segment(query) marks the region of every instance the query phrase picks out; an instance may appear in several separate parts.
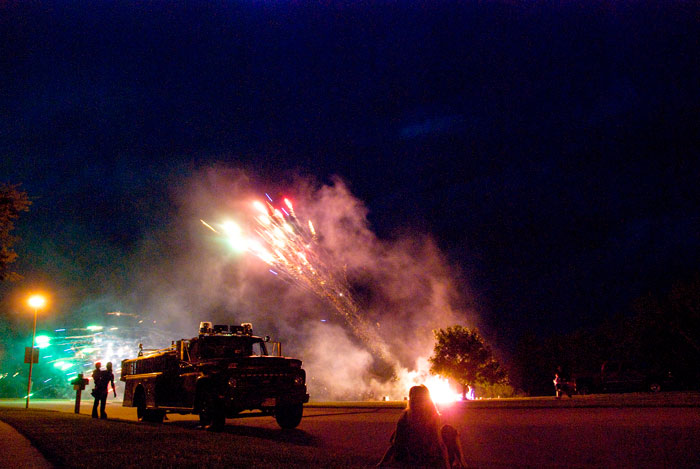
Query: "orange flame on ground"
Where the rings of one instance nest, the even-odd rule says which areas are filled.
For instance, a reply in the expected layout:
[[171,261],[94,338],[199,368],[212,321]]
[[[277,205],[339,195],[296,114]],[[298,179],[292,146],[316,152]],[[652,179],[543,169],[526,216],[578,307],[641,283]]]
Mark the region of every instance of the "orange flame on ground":
[[436,404],[442,404],[460,401],[462,397],[461,394],[452,389],[448,380],[440,376],[430,376],[423,384],[429,389],[431,398]]
[[421,357],[416,362],[416,371],[403,370],[403,372],[399,372],[401,387],[405,389],[405,395],[406,397],[411,386],[424,385],[429,389],[431,398],[435,403],[444,404],[456,402],[462,399],[461,393],[454,390],[448,379],[438,375],[433,375],[429,373],[430,366],[427,357]]

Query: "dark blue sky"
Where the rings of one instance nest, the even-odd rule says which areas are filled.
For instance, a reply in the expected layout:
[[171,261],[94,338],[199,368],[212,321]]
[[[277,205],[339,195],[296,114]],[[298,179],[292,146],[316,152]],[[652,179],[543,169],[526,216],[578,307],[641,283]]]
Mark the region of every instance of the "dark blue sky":
[[[167,194],[172,178],[217,163],[245,168],[262,181],[289,182],[295,174],[311,175],[324,182],[339,174],[368,206],[370,222],[382,238],[408,231],[433,234],[453,265],[460,269],[493,336],[512,337],[530,326],[539,332],[564,331],[597,322],[627,308],[632,299],[698,269],[700,231],[698,137],[700,95],[698,6],[694,1],[571,1],[565,2],[472,1],[402,2],[341,2],[243,1],[208,2],[10,2],[0,5],[0,181],[21,184],[37,200],[18,230],[25,239],[17,267],[30,285],[44,277],[61,275],[87,292],[103,271],[129,272],[117,259],[135,246],[150,223],[164,222],[172,211]],[[47,257],[46,237],[58,245],[90,243],[90,252],[104,252],[99,262],[66,264]]]

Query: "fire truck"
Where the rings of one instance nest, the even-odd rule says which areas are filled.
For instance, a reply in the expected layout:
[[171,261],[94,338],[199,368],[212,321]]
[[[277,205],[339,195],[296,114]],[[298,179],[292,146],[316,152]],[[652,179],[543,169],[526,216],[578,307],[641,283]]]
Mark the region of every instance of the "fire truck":
[[222,430],[226,418],[233,418],[245,411],[258,411],[251,415],[272,415],[281,428],[295,428],[301,421],[304,403],[308,402],[305,371],[300,360],[281,356],[281,344],[274,343],[277,354],[268,354],[267,346],[271,339],[254,336],[250,322],[239,325],[214,325],[210,322],[201,322],[198,337],[174,341],[167,349],[144,351],[141,347],[137,358],[123,360],[120,379],[125,382],[123,407],[135,407],[139,421],[161,423],[167,413],[198,414],[202,426],[214,430]]

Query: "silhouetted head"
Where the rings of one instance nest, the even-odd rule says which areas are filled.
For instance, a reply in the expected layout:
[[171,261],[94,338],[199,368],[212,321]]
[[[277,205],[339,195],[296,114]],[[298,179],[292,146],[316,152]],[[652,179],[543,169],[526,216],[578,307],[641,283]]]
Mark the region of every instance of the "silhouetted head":
[[428,419],[436,419],[439,415],[430,395],[428,388],[424,385],[410,387],[408,407],[409,415],[423,420]]
[[95,365],[95,369],[99,370],[101,367],[101,362],[96,362]]
[[112,371],[112,363],[110,362],[109,361],[106,365],[106,369],[110,371]]
[[411,387],[409,391],[409,407],[416,407],[424,405],[429,400],[432,404],[429,391],[427,387],[422,385]]

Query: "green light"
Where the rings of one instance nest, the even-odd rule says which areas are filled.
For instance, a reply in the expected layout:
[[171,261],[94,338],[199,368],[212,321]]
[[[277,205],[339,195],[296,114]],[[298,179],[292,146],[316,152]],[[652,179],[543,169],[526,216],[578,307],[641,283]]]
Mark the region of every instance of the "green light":
[[98,326],[92,325],[87,327],[87,330],[94,331],[98,331],[103,329],[103,327],[102,326]]
[[54,366],[62,371],[66,371],[74,366],[74,364],[67,362],[62,361],[58,361],[54,363]]
[[39,349],[44,348],[50,346],[50,337],[44,335],[40,335],[35,337],[35,344]]

